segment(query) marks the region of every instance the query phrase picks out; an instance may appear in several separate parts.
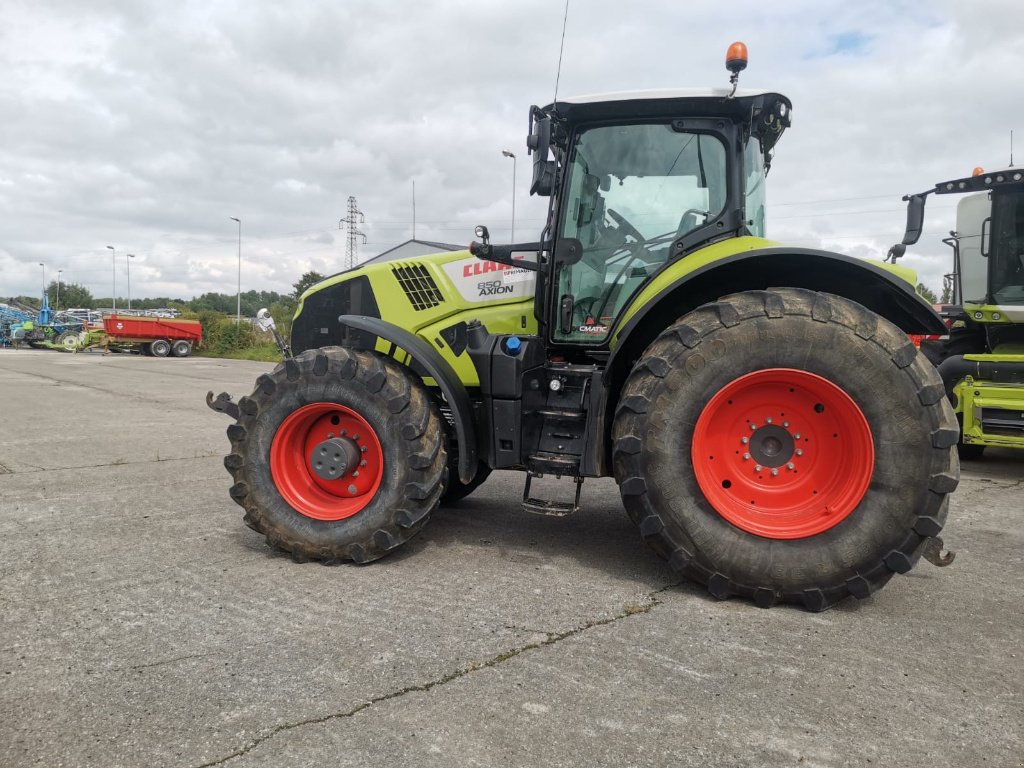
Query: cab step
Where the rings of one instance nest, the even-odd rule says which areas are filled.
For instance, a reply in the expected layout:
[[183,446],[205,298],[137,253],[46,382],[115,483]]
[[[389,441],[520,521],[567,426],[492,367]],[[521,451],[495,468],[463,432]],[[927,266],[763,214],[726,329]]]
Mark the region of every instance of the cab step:
[[530,497],[531,482],[534,477],[543,477],[543,474],[529,471],[526,476],[526,480],[523,494],[522,507],[525,511],[541,515],[562,517],[579,511],[581,491],[584,478],[576,475],[572,478],[576,485],[574,501],[570,502],[547,500]]

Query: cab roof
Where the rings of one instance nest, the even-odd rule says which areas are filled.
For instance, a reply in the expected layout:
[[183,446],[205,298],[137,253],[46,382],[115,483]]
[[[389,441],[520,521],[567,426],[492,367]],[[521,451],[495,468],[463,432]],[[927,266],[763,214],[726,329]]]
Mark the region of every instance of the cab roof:
[[789,111],[793,106],[788,98],[775,92],[756,89],[737,89],[730,99],[731,87],[710,88],[657,89],[604,93],[561,98],[543,108],[543,112],[557,114],[560,118],[573,122],[581,122],[631,116],[679,115],[684,116],[722,116],[749,119],[753,108],[773,104],[781,100]]

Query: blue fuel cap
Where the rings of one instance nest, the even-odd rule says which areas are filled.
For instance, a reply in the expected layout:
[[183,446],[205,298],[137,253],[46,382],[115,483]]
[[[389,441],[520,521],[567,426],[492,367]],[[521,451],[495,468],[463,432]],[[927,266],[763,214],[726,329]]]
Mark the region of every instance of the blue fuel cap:
[[510,336],[505,341],[505,347],[506,353],[512,356],[518,355],[522,346],[522,340],[516,336]]

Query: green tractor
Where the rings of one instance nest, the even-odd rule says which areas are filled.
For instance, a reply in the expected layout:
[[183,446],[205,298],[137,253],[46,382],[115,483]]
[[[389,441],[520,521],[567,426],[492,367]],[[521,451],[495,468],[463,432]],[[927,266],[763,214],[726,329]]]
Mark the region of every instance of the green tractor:
[[[791,102],[781,93],[736,89],[745,60],[734,45],[728,58],[732,88],[638,92],[563,99],[530,110],[531,193],[550,198],[548,220],[537,242],[495,245],[482,225],[468,250],[370,265],[331,276],[303,294],[292,328],[293,355],[275,331],[285,359],[236,404],[226,393],[206,402],[237,420],[229,428],[231,497],[245,509],[245,523],[298,560],[369,562],[391,552],[422,530],[435,508],[470,494],[496,468],[525,473],[524,509],[559,516],[577,511],[583,478],[615,477],[627,512],[654,551],[717,598],[743,597],[764,608],[783,601],[819,611],[850,595],[863,599],[924,556],[939,565],[951,561],[938,538],[960,473],[955,448],[959,431],[939,376],[906,335],[943,333],[945,325],[915,292],[911,270],[765,240],[765,178],[776,145],[791,120]],[[561,501],[531,496],[531,480],[543,476],[572,480]]]
[[922,341],[922,352],[936,365],[963,431],[958,446],[961,458],[977,460],[988,446],[1024,449],[1024,169],[1014,168],[986,174],[980,167],[971,177],[942,182],[926,192],[908,196],[908,227],[902,243],[894,247],[896,256],[920,238],[926,195],[968,194],[958,203],[956,229],[943,241],[953,247],[954,266],[951,278],[953,306],[948,309],[950,331],[942,339]]

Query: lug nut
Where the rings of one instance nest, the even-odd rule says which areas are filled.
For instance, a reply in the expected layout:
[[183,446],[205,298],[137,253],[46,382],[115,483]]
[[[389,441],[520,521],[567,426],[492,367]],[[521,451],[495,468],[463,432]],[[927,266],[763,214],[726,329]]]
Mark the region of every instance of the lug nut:
[[750,428],[751,430],[755,430],[757,429],[757,425],[752,423],[750,424]]
[[796,440],[800,440],[801,438],[801,437],[800,433],[796,433],[794,436],[795,441]]
[[746,444],[749,443],[749,438],[745,436],[741,438],[741,442],[742,444]]
[[794,470],[795,466],[792,462],[791,462],[787,464],[787,469],[791,471]]
[[796,449],[795,451],[795,455],[797,456],[801,456],[804,454],[803,453],[802,449]]
[[357,489],[355,485],[354,484],[350,484],[347,489],[349,493],[354,495],[357,491]]
[[783,423],[783,427],[787,428],[791,425],[790,424],[788,421],[784,421]]
[[773,421],[772,417],[766,417],[765,421],[766,421],[767,424],[771,424]]
[[367,463],[366,460],[361,460],[359,466],[364,467],[368,464]]
[[779,474],[778,469],[774,468],[771,470],[771,474],[773,477],[778,475]]
[[755,471],[758,472],[762,471],[762,465],[758,464],[756,464],[755,467]]
[[358,477],[359,475],[359,470],[354,470],[352,473],[352,477]]
[[749,460],[751,458],[751,454],[749,453],[744,453],[743,455],[743,459],[745,460]]

